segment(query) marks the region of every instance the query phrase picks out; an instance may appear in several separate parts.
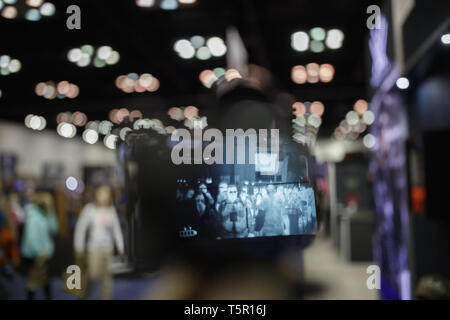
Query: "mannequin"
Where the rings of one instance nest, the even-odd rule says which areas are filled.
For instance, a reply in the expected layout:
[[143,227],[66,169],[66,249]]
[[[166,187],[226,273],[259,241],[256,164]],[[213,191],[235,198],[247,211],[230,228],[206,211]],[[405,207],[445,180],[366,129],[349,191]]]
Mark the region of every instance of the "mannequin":
[[[89,282],[100,282],[101,288],[101,298],[106,300],[111,299],[111,295],[113,286],[113,280],[109,268],[115,245],[120,256],[124,256],[124,246],[122,233],[116,210],[113,205],[111,188],[105,185],[97,188],[95,192],[95,203],[89,203],[84,207],[76,224],[74,237],[75,249],[78,264],[85,260],[87,263],[87,277]],[[87,248],[85,248],[85,243],[86,233],[88,233],[88,239]]]

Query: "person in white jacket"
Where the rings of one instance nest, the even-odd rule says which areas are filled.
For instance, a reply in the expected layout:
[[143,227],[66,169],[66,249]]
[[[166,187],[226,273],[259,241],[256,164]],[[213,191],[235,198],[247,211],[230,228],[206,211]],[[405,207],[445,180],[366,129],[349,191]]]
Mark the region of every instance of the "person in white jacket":
[[[113,253],[115,244],[119,254],[123,257],[124,251],[124,243],[119,221],[116,210],[113,204],[111,190],[108,186],[101,186],[96,189],[95,196],[95,203],[88,203],[83,209],[78,220],[75,228],[74,241],[75,250],[78,261],[83,261],[85,252],[87,252],[86,260],[87,264],[87,273],[89,282],[100,282],[101,286],[101,298],[106,300],[111,298],[111,294],[113,286],[113,280],[109,268]],[[86,234],[88,234],[87,249],[86,246]]]

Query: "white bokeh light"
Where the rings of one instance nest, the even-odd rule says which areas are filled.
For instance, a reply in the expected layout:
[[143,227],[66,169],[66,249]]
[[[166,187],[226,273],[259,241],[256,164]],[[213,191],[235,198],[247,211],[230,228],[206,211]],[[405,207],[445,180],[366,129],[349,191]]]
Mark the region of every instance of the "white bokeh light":
[[189,41],[185,39],[181,39],[176,42],[174,46],[174,50],[178,53],[180,57],[184,59],[189,59],[195,56],[195,50],[190,41]]
[[227,49],[226,46],[221,38],[217,37],[212,37],[208,39],[206,43],[212,55],[218,57],[222,56],[226,53]]
[[449,45],[450,43],[450,33],[449,33],[442,35],[441,40],[442,43],[446,45]]
[[61,122],[57,127],[57,133],[61,136],[65,138],[73,138],[76,134],[76,128],[73,124],[65,122]]
[[396,84],[398,88],[404,90],[402,89],[407,89],[409,86],[409,80],[405,77],[400,77],[396,82]]
[[332,29],[328,31],[325,41],[326,46],[330,49],[338,49],[342,47],[342,43],[344,39],[344,34],[341,30],[337,29]]
[[66,179],[65,184],[67,189],[71,191],[75,191],[78,187],[78,183],[77,179],[72,176],[70,176]]
[[35,115],[36,116],[32,116],[29,122],[29,124],[30,128],[34,130],[38,130],[41,126],[41,121],[40,117]]
[[364,146],[370,149],[374,147],[376,143],[376,139],[373,135],[369,133],[364,136],[363,141]]
[[116,149],[116,142],[118,138],[118,136],[113,134],[109,134],[105,136],[103,140],[105,146],[110,149],[112,150]]
[[291,45],[294,50],[299,51],[304,51],[308,50],[309,46],[309,36],[306,32],[300,31],[298,31],[291,35]]
[[43,4],[40,9],[40,12],[42,16],[50,16],[54,15],[54,14],[56,10],[54,4],[50,3],[51,2],[47,2]]
[[88,129],[84,131],[82,137],[85,142],[89,144],[95,144],[98,140],[99,137],[97,131],[96,131],[92,129]]
[[109,46],[101,46],[97,51],[97,55],[100,59],[105,60],[109,58],[112,52],[112,48]]
[[346,115],[346,120],[349,125],[353,126],[357,124],[359,120],[359,116],[356,112],[352,110],[353,111],[349,111]]
[[362,119],[365,124],[370,125],[374,122],[375,118],[374,113],[372,111],[368,110],[362,115]]

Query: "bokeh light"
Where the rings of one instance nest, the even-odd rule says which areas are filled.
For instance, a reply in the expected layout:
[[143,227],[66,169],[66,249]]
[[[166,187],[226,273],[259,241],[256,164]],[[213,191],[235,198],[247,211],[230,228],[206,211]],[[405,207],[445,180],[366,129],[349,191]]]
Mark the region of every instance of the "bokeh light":
[[169,109],[168,114],[170,118],[177,121],[181,121],[184,120],[184,113],[182,109],[177,107],[173,107]]
[[188,119],[193,119],[198,117],[198,109],[194,106],[187,106],[184,110],[184,117]]
[[70,176],[66,179],[65,184],[67,189],[71,191],[75,191],[78,187],[78,180],[72,176]]
[[449,45],[450,43],[450,33],[448,33],[441,36],[441,42],[446,45]]
[[177,0],[161,0],[160,3],[160,5],[161,9],[166,10],[174,10],[178,8],[178,4]]
[[294,66],[291,71],[291,78],[293,82],[298,84],[302,84],[306,83],[307,79],[307,74],[306,69],[304,66],[298,65],[296,66]]
[[212,37],[208,39],[206,43],[210,51],[213,56],[220,57],[224,55],[226,53],[227,49],[227,48],[224,42],[221,38],[217,37]]
[[325,49],[325,47],[322,41],[313,40],[310,44],[310,48],[311,52],[318,53],[323,52]]
[[359,118],[358,114],[354,111],[349,111],[346,115],[346,119],[347,123],[351,126],[357,125],[359,120]]
[[237,69],[230,68],[232,69],[228,69],[225,74],[225,79],[229,82],[235,79],[238,79],[243,78]]
[[319,101],[314,101],[310,106],[310,110],[311,114],[315,115],[319,117],[321,117],[323,114],[325,110],[323,103]]
[[41,96],[47,99],[51,100],[57,97],[61,99],[66,98],[73,99],[78,96],[80,91],[78,86],[67,81],[64,80],[57,83],[56,85],[53,81],[42,82],[38,83],[35,87],[35,91],[36,95]]
[[127,133],[131,131],[132,131],[132,129],[128,127],[125,127],[121,129],[119,133],[119,136],[122,141],[125,141]]
[[120,89],[126,93],[131,93],[135,92],[140,93],[148,91],[149,92],[154,92],[158,90],[160,86],[159,79],[149,73],[145,73],[139,76],[137,73],[130,73],[126,75],[121,75],[116,78],[115,83],[116,87]]
[[214,83],[218,80],[218,78],[215,73],[211,70],[205,70],[201,72],[199,76],[199,79],[204,86],[208,88],[211,88]]
[[365,124],[370,125],[374,122],[375,118],[374,113],[372,111],[368,110],[362,115],[362,119]]
[[57,129],[57,133],[61,136],[65,138],[73,138],[76,134],[77,130],[75,126],[73,124],[65,122],[61,122],[63,123],[58,124]]
[[14,59],[9,56],[10,55],[1,55],[0,58],[0,65],[1,75],[5,76],[10,74],[19,72],[21,69],[21,63],[18,59]]
[[136,0],[136,5],[140,7],[151,7],[155,4],[155,0]]
[[108,65],[113,65],[119,62],[120,58],[120,54],[115,50],[111,47],[106,45],[100,47],[96,50],[92,45],[86,44],[78,48],[74,48],[70,49],[67,55],[68,60],[73,63],[80,67],[86,67],[92,64],[94,66],[98,68],[104,67]]
[[306,109],[305,105],[301,102],[295,102],[292,106],[293,112],[292,110],[293,115],[300,116],[301,116],[305,115],[306,111]]
[[344,38],[344,34],[341,30],[337,29],[330,29],[327,34],[327,38],[325,39],[325,43],[328,48],[334,50],[338,49],[342,47]]
[[326,36],[326,30],[320,27],[314,27],[316,28],[312,28],[309,33],[312,39],[318,41],[322,41],[324,40]]
[[39,21],[41,18],[41,14],[39,10],[35,8],[31,8],[33,9],[29,9],[25,14],[25,19],[29,21]]
[[197,59],[202,60],[209,60],[207,59],[211,58],[211,53],[209,48],[204,46],[198,49],[196,55]]
[[213,57],[219,57],[223,56],[227,52],[227,48],[222,38],[216,36],[212,37],[205,41],[204,37],[199,35],[195,35],[188,40],[186,39],[180,39],[176,41],[173,47],[174,51],[183,59],[190,59],[194,57],[200,60],[207,60]]
[[291,36],[291,47],[295,50],[300,52],[308,50],[309,46],[309,37],[307,33],[302,31],[294,32]]
[[333,66],[330,64],[321,64],[320,66],[319,73],[319,77],[321,82],[327,83],[332,81],[334,77],[335,70]]
[[320,82],[327,83],[332,81],[334,77],[335,71],[334,67],[330,64],[322,64],[320,65],[316,63],[309,63],[305,66],[299,65],[294,66],[291,70],[291,78],[294,83],[299,84],[303,84],[307,82],[310,83],[316,83]]
[[396,82],[396,86],[400,89],[404,89],[403,90],[408,88],[409,86],[409,80],[405,77],[401,77],[399,78],[398,78]]
[[102,120],[98,125],[98,132],[104,135],[106,135],[110,133],[113,127],[113,123],[107,120]]
[[45,118],[41,116],[30,114],[25,117],[25,121],[24,122],[26,126],[27,127],[33,130],[41,131],[41,130],[45,129],[47,123]]
[[369,133],[370,134],[366,134],[363,138],[363,142],[364,146],[370,149],[371,149],[375,146],[376,142],[376,139],[373,135]]
[[2,11],[1,14],[2,17],[6,19],[12,19],[16,18],[18,12],[16,8],[12,6],[5,6]]
[[316,63],[310,63],[306,65],[307,78],[307,82],[310,83],[315,83],[319,82],[320,78],[319,79],[320,72],[319,74],[320,69],[319,65]]
[[99,137],[98,132],[92,129],[87,129],[83,132],[82,137],[83,139],[86,143],[91,144],[95,144],[98,140]]
[[43,1],[44,0],[26,0],[26,4],[31,7],[38,7],[42,5]]
[[109,149],[113,150],[116,149],[116,142],[118,138],[118,136],[113,134],[109,134],[105,136],[103,140],[104,145]]
[[367,101],[363,99],[360,99],[356,101],[354,105],[354,111],[356,111],[359,115],[363,115],[368,109],[368,105]]
[[87,115],[83,113],[78,111],[74,113],[73,114],[71,117],[71,121],[75,126],[79,126],[80,127],[85,125],[87,121]]
[[205,40],[204,37],[198,35],[194,35],[196,36],[191,37],[190,42],[192,46],[196,49],[200,48],[201,47],[205,44]]
[[314,53],[318,53],[323,52],[326,48],[334,50],[341,48],[343,44],[344,36],[343,32],[338,29],[331,29],[327,31],[321,27],[315,27],[309,30],[309,34],[304,31],[297,31],[291,35],[291,46],[295,51],[302,52],[309,50]]
[[45,2],[44,5],[43,3],[40,9],[40,12],[42,16],[50,16],[54,15],[56,10],[54,4],[53,4],[49,2]]

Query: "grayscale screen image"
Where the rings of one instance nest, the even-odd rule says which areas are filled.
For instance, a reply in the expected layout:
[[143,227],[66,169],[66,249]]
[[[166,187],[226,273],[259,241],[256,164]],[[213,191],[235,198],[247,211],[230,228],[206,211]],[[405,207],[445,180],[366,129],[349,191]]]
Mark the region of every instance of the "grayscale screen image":
[[203,179],[194,185],[190,184],[184,179],[180,179],[177,194],[177,200],[180,210],[180,237],[193,237],[217,239],[244,238],[314,234],[316,229],[316,214],[313,188],[307,184],[297,183],[268,183],[254,182],[245,180],[241,183],[231,183],[224,179],[215,183],[210,179]]

